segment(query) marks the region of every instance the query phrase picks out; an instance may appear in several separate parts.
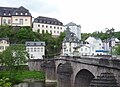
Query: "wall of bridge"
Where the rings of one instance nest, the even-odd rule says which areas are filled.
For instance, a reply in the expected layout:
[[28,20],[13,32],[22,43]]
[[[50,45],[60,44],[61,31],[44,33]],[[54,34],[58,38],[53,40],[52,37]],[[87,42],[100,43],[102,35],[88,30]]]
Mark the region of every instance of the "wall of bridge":
[[[85,79],[89,79],[93,78],[93,75],[96,79],[96,77],[101,75],[101,73],[107,73],[105,72],[112,73],[113,73],[117,81],[119,87],[120,87],[120,60],[116,59],[100,58],[81,58],[73,57],[75,58],[67,57],[59,57],[52,60],[48,60],[44,61],[39,60],[38,62],[38,60],[34,61],[29,61],[29,69],[32,70],[37,70],[37,71],[41,70],[45,70],[46,74],[46,81],[57,81],[58,85],[58,87],[79,87],[78,85],[80,85],[76,80],[80,80],[80,78]],[[83,86],[82,85],[80,87],[88,87],[87,85],[83,84]],[[84,83],[84,81],[83,81],[80,83]],[[89,84],[89,80],[88,80],[88,84]],[[77,85],[74,84],[79,84]],[[69,72],[68,70],[69,68]],[[90,76],[87,76],[88,75]],[[82,77],[83,76],[85,77]]]

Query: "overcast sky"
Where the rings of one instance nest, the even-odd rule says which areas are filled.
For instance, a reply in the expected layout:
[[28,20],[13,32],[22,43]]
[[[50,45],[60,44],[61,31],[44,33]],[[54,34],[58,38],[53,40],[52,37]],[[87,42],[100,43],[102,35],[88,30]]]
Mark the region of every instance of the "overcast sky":
[[91,33],[95,31],[98,31],[105,30],[105,28],[107,28],[111,29],[112,27],[116,30],[114,31],[120,31],[120,0],[0,0],[0,5],[6,7],[18,7],[23,6],[28,9],[31,13],[33,17],[42,16],[50,17],[55,18],[56,18],[65,24],[70,23],[68,22],[73,22],[79,25],[81,25],[81,31],[85,33]]

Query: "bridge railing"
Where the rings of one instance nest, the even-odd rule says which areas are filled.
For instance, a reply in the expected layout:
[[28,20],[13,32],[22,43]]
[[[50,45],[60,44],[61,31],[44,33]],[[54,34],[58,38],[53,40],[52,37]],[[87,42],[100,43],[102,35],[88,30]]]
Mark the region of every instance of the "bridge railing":
[[71,61],[80,63],[94,65],[98,66],[102,66],[112,68],[120,69],[120,59],[116,57],[100,57],[86,56],[76,57],[78,56],[71,56],[73,57],[69,56],[58,56],[54,59],[56,60],[60,60]]

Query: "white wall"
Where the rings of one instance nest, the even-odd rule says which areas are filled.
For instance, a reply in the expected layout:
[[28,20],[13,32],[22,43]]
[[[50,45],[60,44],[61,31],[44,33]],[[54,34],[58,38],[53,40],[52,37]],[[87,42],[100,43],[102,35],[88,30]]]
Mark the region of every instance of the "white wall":
[[[32,59],[43,59],[43,57],[41,56],[45,55],[45,47],[43,46],[27,46],[26,49],[29,54],[29,58]],[[35,50],[36,48],[36,52]]]
[[[12,26],[31,26],[32,25],[32,21],[31,16],[12,16]],[[23,21],[23,24],[20,24],[20,19],[24,20]]]
[[[11,25],[11,17],[2,17],[2,21],[1,19],[3,26],[4,24]],[[4,20],[6,20],[6,23],[4,23]],[[8,23],[8,21],[9,21],[9,22]]]
[[[41,34],[43,29],[46,34],[46,31],[48,31],[48,33],[52,33],[52,35],[59,36],[62,31],[63,33],[65,29],[64,26],[54,25],[41,23],[33,23],[33,31],[36,32],[39,30]],[[44,27],[43,28],[43,26],[44,26]]]
[[72,56],[74,51],[75,51],[74,47],[76,47],[80,45],[81,44],[75,43],[65,42],[67,43],[62,43],[62,49],[63,55],[67,55],[65,54],[70,55]]

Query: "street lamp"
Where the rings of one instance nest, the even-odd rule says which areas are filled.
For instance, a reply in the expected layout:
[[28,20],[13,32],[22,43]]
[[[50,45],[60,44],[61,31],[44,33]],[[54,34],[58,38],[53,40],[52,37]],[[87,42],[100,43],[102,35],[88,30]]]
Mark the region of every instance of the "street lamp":
[[114,28],[110,29],[109,28],[106,32],[108,33],[106,34],[109,34],[110,41],[109,41],[110,53],[112,57],[112,37],[114,32]]

